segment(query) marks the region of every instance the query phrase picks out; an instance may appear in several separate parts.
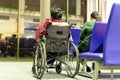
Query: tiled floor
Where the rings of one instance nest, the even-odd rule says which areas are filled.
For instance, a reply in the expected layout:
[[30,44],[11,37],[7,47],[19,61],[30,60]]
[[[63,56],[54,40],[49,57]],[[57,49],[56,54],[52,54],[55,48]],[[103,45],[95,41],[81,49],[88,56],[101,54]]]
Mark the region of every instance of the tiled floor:
[[[33,76],[32,71],[31,73],[32,62],[0,62],[0,80],[39,80],[34,77]],[[56,69],[49,69],[48,74],[46,71],[42,79],[43,80],[91,80],[91,78],[86,78],[82,76],[76,75],[75,78],[70,78],[67,76],[65,71],[61,71],[63,72],[61,74],[57,74],[55,70]],[[110,80],[108,76],[107,77],[102,75],[101,74],[100,79],[101,77],[103,78],[98,80]],[[113,79],[116,80],[120,80],[120,79],[119,75],[117,79]]]

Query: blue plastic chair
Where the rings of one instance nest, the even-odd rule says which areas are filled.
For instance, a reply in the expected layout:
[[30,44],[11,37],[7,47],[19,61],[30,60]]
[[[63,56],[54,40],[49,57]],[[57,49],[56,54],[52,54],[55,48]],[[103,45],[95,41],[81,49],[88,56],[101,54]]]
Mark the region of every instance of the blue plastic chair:
[[111,70],[111,80],[113,80],[113,69],[120,69],[120,43],[119,45],[120,38],[119,33],[120,35],[120,25],[119,27],[120,23],[120,4],[113,4],[109,18],[107,25],[107,28],[105,33],[105,37],[103,43],[104,41],[103,48],[103,53],[98,53],[100,54],[91,52],[88,54],[79,54],[79,57],[80,59],[93,60],[95,64],[95,70],[93,72],[93,76],[92,80],[98,80],[98,71],[101,69],[107,69]]
[[74,42],[77,47],[78,45],[78,44],[80,41],[80,36],[81,28],[71,28],[71,35]]
[[90,52],[95,52],[99,53],[103,52],[103,43],[105,35],[106,30],[107,26],[106,28],[107,24],[106,23],[100,22],[96,22],[94,26],[94,27],[91,38],[90,47]]
[[[71,28],[70,32],[71,30],[71,36],[75,45],[78,46],[78,44],[80,41],[80,36],[81,28]],[[69,50],[69,55],[72,55],[74,51],[74,47],[72,45]]]
[[[101,22],[96,22],[93,29],[92,34],[90,41],[90,45],[89,50],[91,51],[87,52],[79,53],[79,58],[82,59],[80,58],[84,59],[88,58],[86,59],[92,59],[93,61],[93,59],[97,60],[95,59],[101,60],[101,57],[103,57],[103,52],[102,54],[103,50],[103,42],[105,37],[106,27],[107,29],[106,25],[108,24]],[[86,72],[85,69],[87,62],[88,61],[84,60],[83,69],[80,73],[79,71],[79,75],[90,77],[92,77],[92,75]]]
[[[91,51],[87,52],[84,52],[79,54],[80,59],[81,57],[85,58],[94,59],[92,58],[98,59],[102,59],[100,58],[104,55],[102,54],[103,52],[103,42],[105,37],[106,27],[107,29],[106,24],[107,23],[100,22],[96,22],[94,26],[94,27],[90,41],[90,45],[89,50]],[[95,57],[94,58],[95,55],[97,56]],[[96,54],[97,53],[98,53],[100,54]],[[92,56],[93,54],[93,57]],[[90,56],[92,57],[89,57]]]

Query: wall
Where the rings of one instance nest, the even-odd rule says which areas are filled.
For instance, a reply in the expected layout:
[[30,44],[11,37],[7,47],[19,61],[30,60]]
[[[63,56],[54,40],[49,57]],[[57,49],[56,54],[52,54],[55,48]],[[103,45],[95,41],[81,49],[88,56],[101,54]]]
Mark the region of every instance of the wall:
[[[0,33],[2,33],[4,37],[9,36],[11,36],[13,34],[17,34],[17,23],[16,18],[11,18],[8,20],[1,20],[0,18]],[[24,22],[23,24],[24,20],[22,18],[21,21],[21,25],[19,29],[20,30],[20,34],[23,35],[24,33]]]
[[120,3],[120,0],[107,0],[107,22],[108,20],[111,9],[113,3]]

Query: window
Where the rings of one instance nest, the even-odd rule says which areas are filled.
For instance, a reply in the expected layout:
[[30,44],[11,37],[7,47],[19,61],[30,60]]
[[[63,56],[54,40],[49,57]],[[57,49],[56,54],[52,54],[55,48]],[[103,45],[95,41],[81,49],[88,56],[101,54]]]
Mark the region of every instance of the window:
[[27,10],[40,11],[40,0],[25,0],[25,2],[26,10]]
[[0,15],[0,19],[5,20],[9,20],[9,16],[4,16]]
[[33,22],[40,22],[40,19],[35,18],[34,17]]
[[[66,1],[68,0],[51,0],[51,7],[58,7],[62,9],[62,10],[66,12],[67,2]],[[74,14],[75,16],[76,12],[76,0],[69,0],[69,14]]]
[[6,7],[13,8],[17,9],[18,7],[18,0],[0,0],[0,6]]

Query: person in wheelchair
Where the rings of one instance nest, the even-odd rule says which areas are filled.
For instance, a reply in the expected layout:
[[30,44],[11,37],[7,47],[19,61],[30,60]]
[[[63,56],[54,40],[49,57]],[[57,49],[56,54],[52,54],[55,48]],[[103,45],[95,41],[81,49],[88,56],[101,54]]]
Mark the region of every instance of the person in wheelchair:
[[[35,40],[38,41],[37,45],[36,45],[33,64],[32,71],[35,77],[41,79],[44,73],[44,71],[48,71],[48,68],[53,67],[54,67],[57,73],[60,74],[62,70],[63,64],[68,76],[73,78],[78,72],[79,70],[79,64],[80,64],[78,56],[79,51],[78,51],[77,47],[71,39],[72,38],[70,34],[70,30],[72,26],[67,23],[62,21],[62,17],[63,11],[59,8],[52,8],[50,12],[51,12],[51,19],[45,19],[39,26],[37,32],[36,30]],[[73,52],[74,50],[75,54],[74,56]],[[74,62],[74,67],[73,65]],[[53,65],[55,66],[52,66]]]
[[[51,16],[51,19],[45,19],[39,26],[36,32],[35,37],[35,39],[38,43],[46,33],[46,28],[49,23],[52,23],[52,25],[59,26],[68,26],[68,23],[62,21],[62,17],[63,11],[59,8],[51,8],[50,12]],[[53,59],[49,61],[48,60],[47,64],[50,64],[52,68],[53,63],[55,59]],[[48,58],[50,58],[49,54],[47,57]]]
[[45,35],[47,24],[50,22],[56,22],[61,23],[62,21],[62,17],[63,11],[59,8],[52,8],[50,11],[51,15],[51,19],[45,19],[39,26],[36,32],[35,36],[35,40],[38,41],[39,41],[40,38],[44,35]]

